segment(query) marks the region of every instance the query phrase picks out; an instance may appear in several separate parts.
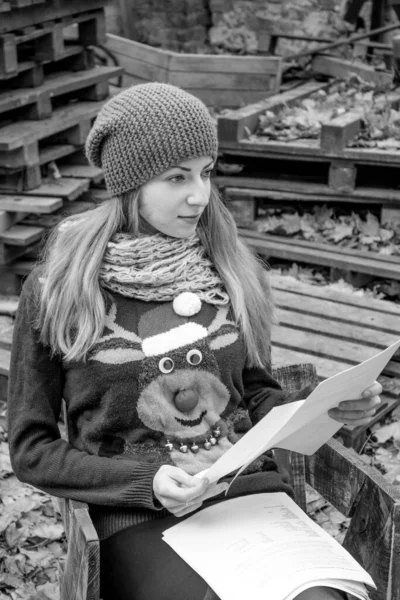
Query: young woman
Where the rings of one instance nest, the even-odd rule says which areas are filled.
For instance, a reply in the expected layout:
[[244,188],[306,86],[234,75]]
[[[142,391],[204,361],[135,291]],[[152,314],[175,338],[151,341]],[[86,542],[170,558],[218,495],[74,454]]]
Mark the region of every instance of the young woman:
[[[284,401],[283,391],[270,375],[269,335],[272,319],[271,295],[265,271],[238,237],[233,219],[209,181],[217,155],[216,128],[205,106],[190,94],[167,84],[151,83],[128,88],[104,105],[89,135],[85,149],[91,163],[102,168],[111,198],[87,213],[67,218],[50,236],[43,260],[27,279],[21,295],[14,336],[9,387],[9,438],[13,468],[19,478],[51,494],[87,502],[101,542],[103,600],[179,600],[212,598],[205,582],[162,541],[161,532],[211,498],[226,490],[226,482],[212,485],[193,476],[213,463],[274,406]],[[230,487],[229,496],[269,491],[292,492],[287,479],[269,454],[256,460]],[[332,417],[344,423],[365,424],[375,412],[381,389],[377,382],[359,399],[352,399],[332,411]],[[69,441],[62,439],[57,425],[63,398],[67,405]],[[323,588],[302,594],[301,599],[341,597],[337,591]]]

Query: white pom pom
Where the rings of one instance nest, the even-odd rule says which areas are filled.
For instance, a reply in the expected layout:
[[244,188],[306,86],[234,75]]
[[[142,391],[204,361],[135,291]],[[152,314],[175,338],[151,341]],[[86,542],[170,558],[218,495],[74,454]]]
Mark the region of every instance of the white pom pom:
[[173,301],[173,308],[177,315],[188,317],[192,316],[196,314],[200,311],[201,307],[201,301],[197,294],[190,292],[183,292],[176,297]]

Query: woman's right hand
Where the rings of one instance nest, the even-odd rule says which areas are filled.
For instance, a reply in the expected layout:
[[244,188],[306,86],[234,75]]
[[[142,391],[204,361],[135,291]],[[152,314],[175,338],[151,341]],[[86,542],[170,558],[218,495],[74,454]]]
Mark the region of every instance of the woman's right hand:
[[209,484],[208,480],[188,475],[185,471],[180,468],[170,465],[163,465],[156,473],[153,480],[153,492],[158,501],[173,514],[178,517],[183,516],[200,508],[204,500],[221,493],[228,488],[228,483],[214,484]]

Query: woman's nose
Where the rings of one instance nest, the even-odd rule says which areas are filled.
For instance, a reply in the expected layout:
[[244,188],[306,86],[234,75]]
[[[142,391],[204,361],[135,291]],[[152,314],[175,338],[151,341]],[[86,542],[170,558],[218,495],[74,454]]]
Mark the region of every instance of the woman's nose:
[[204,207],[208,205],[209,201],[209,196],[205,195],[204,192],[202,193],[194,193],[190,194],[187,198],[187,203],[192,206],[202,206]]

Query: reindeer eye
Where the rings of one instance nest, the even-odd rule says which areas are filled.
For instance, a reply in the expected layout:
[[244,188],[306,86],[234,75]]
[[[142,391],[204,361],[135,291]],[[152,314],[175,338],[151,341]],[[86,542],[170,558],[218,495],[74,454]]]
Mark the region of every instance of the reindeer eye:
[[187,362],[192,365],[197,365],[201,363],[203,357],[201,351],[200,351],[196,349],[189,351],[186,356]]
[[161,372],[167,374],[173,371],[174,367],[174,362],[171,358],[167,357],[163,357],[159,362],[159,368]]

